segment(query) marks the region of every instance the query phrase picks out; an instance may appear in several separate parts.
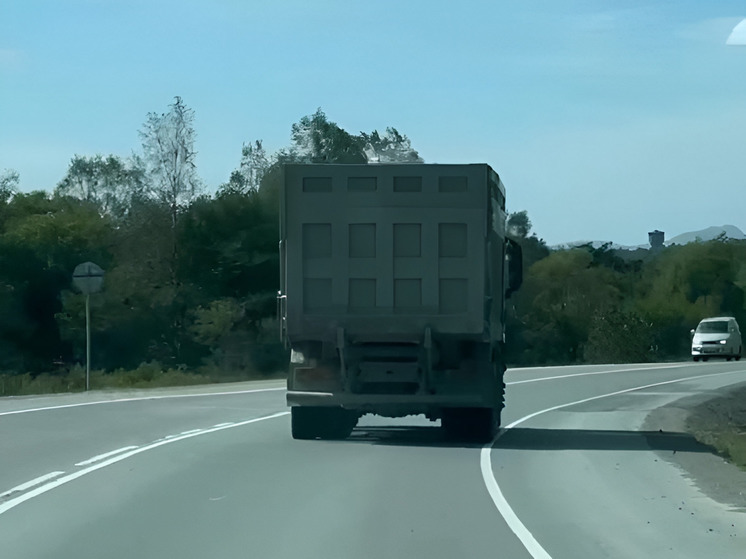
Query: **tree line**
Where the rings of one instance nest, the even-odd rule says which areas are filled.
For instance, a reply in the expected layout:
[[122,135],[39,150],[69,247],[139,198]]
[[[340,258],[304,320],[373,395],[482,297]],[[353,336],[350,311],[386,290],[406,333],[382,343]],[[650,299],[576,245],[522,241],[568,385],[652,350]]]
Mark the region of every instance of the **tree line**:
[[531,223],[524,211],[509,216],[509,231],[523,245],[526,268],[524,285],[509,302],[506,342],[509,362],[519,365],[549,364],[650,362],[686,359],[690,354],[690,331],[703,318],[723,315],[734,316],[741,325],[746,325],[744,294],[746,287],[746,241],[728,239],[722,236],[712,241],[669,246],[657,251],[630,251],[613,249],[609,243],[596,247],[590,244],[559,250],[549,250],[541,239],[531,232]]
[[19,174],[11,169],[0,174],[0,375],[27,373],[63,374],[85,358],[85,298],[70,285],[73,268],[84,261],[93,261],[106,270],[104,291],[91,297],[93,367],[110,371],[135,369],[143,362],[162,368],[204,371],[232,378],[275,372],[284,368],[287,354],[279,342],[274,303],[279,283],[278,238],[278,208],[282,164],[286,163],[363,163],[372,159],[383,161],[422,161],[408,139],[394,128],[352,135],[328,119],[321,109],[292,125],[290,145],[273,154],[267,153],[260,139],[244,144],[237,167],[213,193],[207,193],[196,166],[194,112],[178,96],[165,113],[149,113],[140,130],[142,149],[128,158],[111,155],[74,155],[63,178],[50,191],[18,192]]
[[[50,191],[18,192],[19,174],[11,169],[0,174],[0,375],[48,373],[62,375],[85,358],[84,297],[71,286],[71,272],[80,262],[93,261],[106,270],[105,289],[91,298],[93,367],[107,371],[130,370],[150,362],[150,370],[161,368],[211,372],[212,377],[238,378],[283,371],[288,356],[278,339],[274,302],[278,286],[278,206],[282,164],[293,162],[328,163],[423,162],[407,137],[394,128],[352,135],[328,119],[321,109],[291,125],[289,146],[269,154],[259,139],[243,144],[236,170],[211,194],[199,178],[196,160],[194,113],[178,96],[165,113],[149,113],[140,130],[142,149],[128,158],[111,155],[74,155],[63,178]],[[509,300],[507,332],[508,361],[514,365],[676,360],[688,356],[689,330],[704,316],[730,314],[746,325],[744,310],[746,279],[746,243],[724,239],[629,255],[605,245],[552,250],[534,233],[526,211],[510,214],[509,233],[524,247],[525,285]]]

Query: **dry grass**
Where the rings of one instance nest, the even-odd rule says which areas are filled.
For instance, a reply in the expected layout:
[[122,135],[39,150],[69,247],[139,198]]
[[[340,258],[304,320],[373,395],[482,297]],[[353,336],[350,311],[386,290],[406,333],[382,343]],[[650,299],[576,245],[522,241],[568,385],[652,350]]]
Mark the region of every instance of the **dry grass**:
[[714,398],[703,403],[692,410],[687,420],[687,430],[693,434],[698,441],[713,447],[725,458],[746,470],[746,386],[739,385],[725,395]]

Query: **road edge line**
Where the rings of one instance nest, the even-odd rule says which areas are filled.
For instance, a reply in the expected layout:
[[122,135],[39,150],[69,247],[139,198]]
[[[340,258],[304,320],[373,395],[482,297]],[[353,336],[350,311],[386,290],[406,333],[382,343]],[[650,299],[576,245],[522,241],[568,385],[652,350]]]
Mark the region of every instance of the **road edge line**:
[[0,416],[13,415],[42,411],[62,409],[114,403],[130,402],[150,400],[156,400],[178,398],[236,395],[276,391],[282,391],[287,390],[285,386],[279,387],[252,389],[237,391],[229,391],[210,393],[184,394],[158,395],[106,400],[102,400],[91,402],[85,402],[52,406],[22,409],[0,412]]
[[533,535],[523,523],[507,501],[498,484],[492,467],[491,452],[494,445],[508,430],[530,419],[548,412],[581,404],[600,399],[660,386],[704,378],[737,374],[744,374],[746,370],[740,370],[717,373],[711,373],[638,386],[550,407],[527,415],[511,423],[499,431],[493,440],[482,447],[480,454],[480,468],[484,484],[499,513],[533,559],[552,559],[551,555],[542,547]]

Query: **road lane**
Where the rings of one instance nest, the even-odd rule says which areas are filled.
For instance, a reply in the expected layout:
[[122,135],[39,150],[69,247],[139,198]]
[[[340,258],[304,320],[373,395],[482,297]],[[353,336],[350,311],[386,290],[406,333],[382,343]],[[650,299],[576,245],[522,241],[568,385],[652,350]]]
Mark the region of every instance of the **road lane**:
[[[152,396],[170,396],[162,399],[143,399],[143,393],[127,394],[124,400],[112,400],[108,398],[84,399],[77,395],[48,398],[0,399],[0,452],[2,456],[2,467],[0,471],[0,493],[53,471],[73,472],[77,464],[93,457],[126,447],[146,445],[167,436],[178,435],[189,430],[207,428],[220,423],[241,421],[286,410],[281,380],[270,384],[245,383],[232,388],[240,393],[211,394],[215,389],[203,388],[204,395],[196,397],[194,389],[177,389],[168,394],[157,392]],[[26,413],[15,413],[24,410],[37,410]],[[263,390],[259,392],[244,393],[248,390]],[[90,400],[100,402],[92,405]]]
[[[519,559],[531,557],[494,506],[480,474],[480,447],[446,443],[437,427],[421,418],[394,420],[366,417],[348,442],[292,441],[286,417],[195,436],[129,457],[23,503],[0,516],[3,557],[248,557],[440,557],[497,555]],[[672,465],[656,460],[657,452],[696,451],[675,438],[662,440],[638,432],[648,411],[688,393],[710,390],[746,378],[738,374],[716,377],[716,373],[743,370],[738,363],[676,364],[647,370],[639,365],[513,370],[508,373],[508,406],[503,417],[506,424],[543,409],[628,388],[705,374],[709,377],[596,400],[542,414],[503,435],[491,452],[494,475],[512,508],[552,557],[641,557],[654,550],[662,556],[695,557],[668,543],[679,536],[681,520],[652,489],[671,488],[664,499],[683,496],[696,505],[683,527],[693,541],[688,549],[706,549],[709,542],[694,533],[701,524],[735,515],[706,500]],[[18,454],[16,470],[34,470],[25,460],[45,459],[41,474],[56,470],[63,461],[68,472],[76,462],[122,447],[135,437],[138,447],[144,440],[286,410],[280,392],[100,405],[0,417],[0,430],[10,417],[27,418],[2,434],[38,436],[47,442],[70,428],[93,430],[85,443],[71,436],[64,451]],[[725,557],[739,547],[725,545]],[[715,533],[736,543],[738,537]],[[36,537],[41,526],[46,537]]]
[[[511,557],[526,557],[518,541],[503,536],[495,522],[500,520],[478,479],[478,449],[428,444],[424,446],[400,445],[396,438],[383,442],[363,436],[348,442],[290,442],[287,421],[276,420],[196,438],[136,456],[24,504],[0,518],[0,538],[9,557],[202,557],[423,557],[486,556],[498,548],[506,549]],[[33,538],[39,526],[44,526],[45,539]],[[431,436],[440,430],[425,426]]]

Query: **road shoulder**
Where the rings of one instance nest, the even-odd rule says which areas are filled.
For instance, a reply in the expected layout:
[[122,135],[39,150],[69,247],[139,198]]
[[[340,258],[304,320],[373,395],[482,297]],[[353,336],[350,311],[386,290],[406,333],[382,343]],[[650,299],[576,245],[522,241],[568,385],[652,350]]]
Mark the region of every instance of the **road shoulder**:
[[[673,433],[687,433],[705,442],[712,441],[703,435],[714,428],[718,418],[746,416],[743,403],[746,399],[746,382],[701,394],[683,398],[653,410],[646,418],[643,425],[643,430]],[[694,452],[656,451],[660,458],[682,470],[686,478],[703,493],[714,500],[732,508],[732,510],[746,513],[746,472],[719,455],[713,446],[697,443],[707,448],[708,452]],[[742,428],[746,423],[741,423]]]

